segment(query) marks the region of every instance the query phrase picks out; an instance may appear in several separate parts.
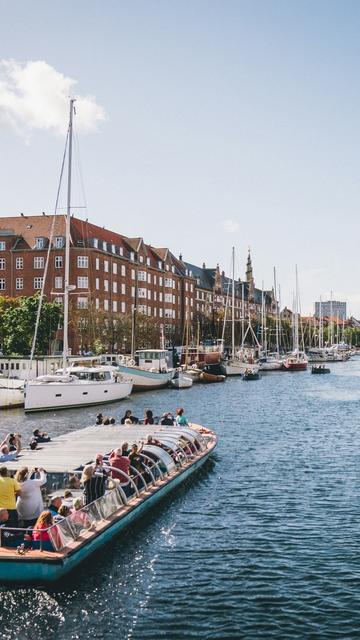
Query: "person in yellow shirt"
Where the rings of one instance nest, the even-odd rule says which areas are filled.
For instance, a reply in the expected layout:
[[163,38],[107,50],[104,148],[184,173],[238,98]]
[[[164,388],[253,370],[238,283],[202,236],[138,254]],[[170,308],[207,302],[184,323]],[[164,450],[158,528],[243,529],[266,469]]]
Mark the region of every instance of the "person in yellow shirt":
[[9,512],[8,527],[18,527],[18,517],[16,509],[16,498],[20,493],[21,485],[13,478],[8,475],[7,467],[0,467],[0,509],[5,509]]

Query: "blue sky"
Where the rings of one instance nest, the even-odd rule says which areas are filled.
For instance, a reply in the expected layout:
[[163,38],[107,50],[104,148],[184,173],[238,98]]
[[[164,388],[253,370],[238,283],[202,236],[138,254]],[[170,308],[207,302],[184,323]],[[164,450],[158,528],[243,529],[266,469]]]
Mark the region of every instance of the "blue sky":
[[[356,2],[261,1],[161,1],[103,2],[1,2],[1,58],[22,63],[43,60],[58,72],[77,81],[75,93],[93,96],[107,116],[94,131],[79,134],[82,167],[88,208],[78,214],[130,236],[140,236],[156,246],[168,246],[190,262],[220,266],[228,271],[232,244],[236,247],[237,275],[244,276],[247,248],[251,246],[256,284],[272,287],[272,266],[276,265],[284,304],[291,305],[296,262],[298,266],[303,310],[310,313],[318,296],[348,299],[351,312],[360,317],[358,263],[360,188],[359,91],[360,4]],[[63,143],[60,133],[40,126],[16,130],[2,112],[0,79],[0,168],[2,176],[0,215],[53,210]],[[75,181],[74,204],[85,204]]]

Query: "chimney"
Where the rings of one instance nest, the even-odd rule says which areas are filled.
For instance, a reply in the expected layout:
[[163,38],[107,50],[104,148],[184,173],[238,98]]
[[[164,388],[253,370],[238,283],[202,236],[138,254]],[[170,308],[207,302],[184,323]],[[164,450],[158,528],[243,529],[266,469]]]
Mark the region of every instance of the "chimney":
[[221,276],[224,277],[225,277],[225,274],[224,269],[221,273]]
[[202,267],[204,269],[206,269],[206,265],[204,261]]
[[180,252],[179,256],[179,260],[182,261],[182,255]]

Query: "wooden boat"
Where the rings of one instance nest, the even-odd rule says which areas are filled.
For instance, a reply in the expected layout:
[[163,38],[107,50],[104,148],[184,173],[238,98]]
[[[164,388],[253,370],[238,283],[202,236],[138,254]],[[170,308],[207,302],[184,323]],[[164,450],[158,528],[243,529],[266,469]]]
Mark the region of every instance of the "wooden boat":
[[[124,482],[116,483],[103,496],[47,529],[54,550],[46,550],[43,541],[19,544],[19,538],[24,535],[25,529],[0,528],[0,583],[51,583],[61,579],[94,553],[110,542],[112,538],[146,512],[153,508],[164,497],[195,473],[206,461],[212,453],[217,443],[217,437],[214,432],[199,425],[192,424],[187,427],[153,425],[93,426],[58,437],[39,450],[25,451],[18,461],[7,463],[8,468],[14,470],[24,465],[47,469],[47,485],[48,499],[54,489],[62,491],[66,486],[70,475],[79,474],[82,467],[93,460],[93,452],[99,450],[105,453],[117,447],[121,440],[133,442],[147,441],[140,452],[143,472],[132,469],[132,476],[124,474]],[[19,537],[14,544],[5,534]],[[148,433],[154,438],[149,444]]]
[[211,383],[224,382],[226,378],[226,376],[222,375],[217,375],[205,372],[200,373],[199,381],[202,383]]
[[170,385],[174,388],[178,389],[189,388],[193,385],[193,381],[191,377],[184,375],[181,372],[179,375],[175,377],[170,381]]
[[243,376],[243,380],[246,381],[258,380],[260,377],[260,376],[259,372],[255,372],[251,370],[248,370],[244,372]]
[[320,365],[316,366],[312,366],[311,371],[312,374],[330,374],[330,369],[325,367],[324,365]]

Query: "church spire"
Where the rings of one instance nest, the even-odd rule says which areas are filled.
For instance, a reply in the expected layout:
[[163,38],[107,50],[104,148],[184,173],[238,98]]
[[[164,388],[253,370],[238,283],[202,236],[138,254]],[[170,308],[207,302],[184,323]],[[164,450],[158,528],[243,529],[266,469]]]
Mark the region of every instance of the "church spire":
[[250,251],[250,247],[249,246],[248,253],[247,263],[246,274],[246,281],[248,285],[248,290],[249,300],[253,301],[254,297],[254,293],[255,285],[254,281],[252,263]]

